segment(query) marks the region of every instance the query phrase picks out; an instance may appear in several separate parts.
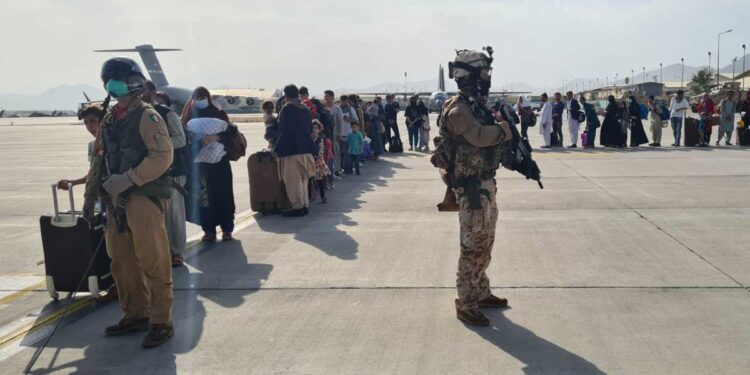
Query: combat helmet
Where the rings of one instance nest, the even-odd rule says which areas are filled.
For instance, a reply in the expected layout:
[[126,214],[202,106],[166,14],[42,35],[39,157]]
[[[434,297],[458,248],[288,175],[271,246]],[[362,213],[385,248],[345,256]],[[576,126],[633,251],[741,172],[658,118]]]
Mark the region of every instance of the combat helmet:
[[489,94],[489,89],[491,85],[491,79],[493,56],[493,51],[492,47],[488,46],[483,48],[486,54],[482,52],[473,50],[457,50],[455,60],[449,63],[449,77],[456,81],[459,89],[473,89],[477,95],[485,97]]
[[115,57],[104,62],[101,69],[100,77],[105,86],[109,80],[118,80],[126,83],[128,90],[128,95],[139,95],[143,90],[146,79],[139,65],[132,59],[125,57]]

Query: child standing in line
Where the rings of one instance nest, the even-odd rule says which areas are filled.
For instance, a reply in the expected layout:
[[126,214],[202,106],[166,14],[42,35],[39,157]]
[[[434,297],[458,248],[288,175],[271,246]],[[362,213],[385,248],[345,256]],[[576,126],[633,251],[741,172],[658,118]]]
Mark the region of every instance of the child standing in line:
[[314,181],[321,197],[321,204],[328,203],[325,194],[325,181],[329,174],[329,170],[325,160],[325,138],[322,133],[323,127],[321,123],[317,120],[313,120],[313,131],[312,136],[315,147],[314,161],[315,159],[315,172]]
[[354,166],[356,175],[360,175],[360,169],[359,158],[363,151],[363,147],[364,139],[363,135],[359,131],[359,124],[352,124],[352,132],[348,135],[347,139],[349,147],[348,152],[350,154],[352,165]]
[[268,149],[272,149],[275,143],[278,136],[277,123],[277,119],[274,114],[275,104],[271,101],[266,101],[262,104],[263,116],[264,124],[266,129],[264,134],[264,138],[269,142]]

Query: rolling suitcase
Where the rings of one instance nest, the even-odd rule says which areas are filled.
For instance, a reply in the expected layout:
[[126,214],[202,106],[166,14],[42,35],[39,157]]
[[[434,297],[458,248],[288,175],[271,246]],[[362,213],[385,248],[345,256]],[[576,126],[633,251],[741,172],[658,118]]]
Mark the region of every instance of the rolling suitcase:
[[[80,212],[75,212],[72,186],[69,186],[70,211],[62,213],[58,209],[57,184],[52,185],[53,195],[54,213],[40,216],[40,226],[45,265],[46,285],[50,297],[56,300],[59,298],[58,292],[74,292],[80,281],[85,275],[85,279],[78,291],[87,291],[95,295],[110,288],[114,282],[110,269],[110,260],[107,253],[104,238],[104,226],[100,216],[95,225],[91,226],[83,218]],[[88,273],[83,275],[91,261],[92,263]]]
[[684,136],[684,146],[688,146],[688,147],[697,145],[699,140],[698,127],[698,119],[692,118],[687,118],[687,116],[684,120],[684,126],[683,130]]
[[737,131],[737,143],[741,146],[750,146],[750,130],[746,128],[748,127],[740,128],[738,126]]
[[274,153],[266,151],[262,151],[254,154],[249,157],[247,162],[251,208],[253,211],[265,214],[273,213],[289,209],[291,208],[284,186],[279,177],[278,160]]

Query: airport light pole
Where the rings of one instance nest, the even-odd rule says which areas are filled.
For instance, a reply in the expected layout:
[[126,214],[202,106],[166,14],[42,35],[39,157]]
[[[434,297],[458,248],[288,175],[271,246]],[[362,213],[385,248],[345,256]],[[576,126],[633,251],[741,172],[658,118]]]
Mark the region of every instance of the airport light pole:
[[642,67],[642,79],[641,92],[642,94],[645,93],[645,78],[646,80],[645,71],[645,67]]
[[629,83],[632,88],[634,85],[634,69],[631,69],[631,74],[630,81]]
[[736,57],[735,57],[732,62],[732,82],[736,81],[735,80],[735,65],[738,58]]
[[681,63],[682,67],[681,74],[681,85],[680,90],[683,90],[684,88],[684,58],[681,58]]
[[663,83],[663,67],[661,62],[659,63],[660,69],[660,82]]
[[717,87],[719,84],[720,64],[720,36],[727,33],[730,33],[734,30],[730,29],[725,31],[718,34],[717,39]]
[[[742,45],[743,51],[743,75],[745,72],[745,66],[746,52],[745,54],[746,45],[744,44]],[[745,77],[743,77],[742,84],[742,90],[744,91],[745,86],[744,85]]]
[[711,71],[711,53],[709,50],[708,55],[708,68],[710,74]]

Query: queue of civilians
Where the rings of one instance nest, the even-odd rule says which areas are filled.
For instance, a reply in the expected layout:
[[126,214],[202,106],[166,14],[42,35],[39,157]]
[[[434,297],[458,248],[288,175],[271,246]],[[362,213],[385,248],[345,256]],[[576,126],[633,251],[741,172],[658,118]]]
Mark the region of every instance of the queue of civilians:
[[310,97],[309,90],[304,86],[288,85],[283,90],[284,96],[275,102],[267,101],[262,104],[266,129],[265,136],[269,147],[279,157],[279,169],[292,209],[282,213],[286,218],[308,215],[310,201],[320,197],[321,204],[327,203],[326,190],[334,189],[334,181],[348,175],[359,175],[366,160],[377,161],[384,152],[403,152],[396,118],[400,108],[393,95],[386,95],[384,104],[380,96],[366,103],[357,95],[342,95],[337,98],[332,90],[325,90],[323,101]]
[[[600,145],[611,148],[636,147],[647,144],[652,147],[661,147],[662,129],[671,127],[675,141],[670,145],[679,148],[687,112],[691,107],[683,91],[679,90],[671,99],[669,106],[659,105],[653,96],[649,96],[646,103],[639,103],[635,96],[630,96],[626,100],[617,100],[611,94],[607,100],[608,104],[604,112],[603,121],[600,121],[595,107],[582,94],[577,101],[572,92],[568,91],[564,102],[560,93],[555,93],[551,103],[546,92],[540,95],[543,103],[540,112],[539,131],[543,138],[542,148],[563,147],[564,137],[562,130],[563,116],[567,116],[570,141],[568,148],[577,148],[579,139],[579,126],[585,123],[584,131],[580,138],[583,148],[595,148],[595,141],[598,127],[600,136]],[[697,136],[695,146],[706,147],[710,144],[713,125],[719,125],[715,145],[719,146],[722,140],[727,147],[732,145],[731,138],[735,128],[735,114],[739,112],[742,120],[738,122],[737,143],[741,144],[740,140],[741,134],[739,129],[744,129],[744,124],[750,123],[750,94],[738,105],[734,92],[730,92],[717,106],[712,100],[709,94],[703,94],[696,108],[699,116],[696,126]],[[514,110],[521,114],[522,133],[525,137],[527,128],[523,119],[532,115],[529,101],[524,96],[520,96]],[[650,118],[651,142],[649,142],[643,122]],[[714,124],[714,115],[718,115],[718,124]]]

